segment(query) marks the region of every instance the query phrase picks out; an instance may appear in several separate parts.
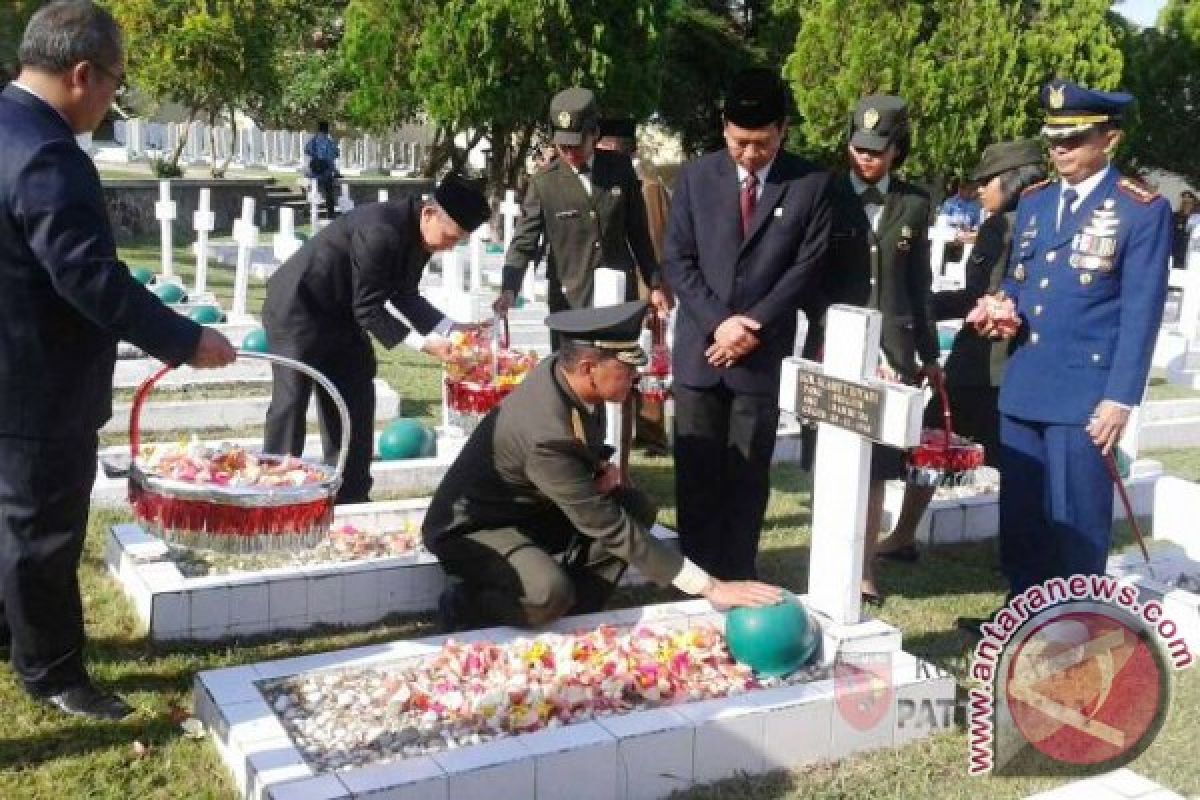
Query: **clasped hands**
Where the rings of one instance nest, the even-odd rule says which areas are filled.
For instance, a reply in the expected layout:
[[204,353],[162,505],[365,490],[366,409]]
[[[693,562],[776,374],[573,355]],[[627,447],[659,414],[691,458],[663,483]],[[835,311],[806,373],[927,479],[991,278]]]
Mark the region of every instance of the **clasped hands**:
[[972,325],[979,335],[994,339],[1007,339],[1013,337],[1022,325],[1014,303],[1003,291],[990,295],[984,295],[977,300],[976,305],[967,315],[964,320],[965,324]]
[[730,367],[758,347],[761,341],[758,335],[762,325],[753,319],[743,315],[733,315],[719,325],[713,333],[713,344],[706,349],[705,355],[710,365],[720,368]]

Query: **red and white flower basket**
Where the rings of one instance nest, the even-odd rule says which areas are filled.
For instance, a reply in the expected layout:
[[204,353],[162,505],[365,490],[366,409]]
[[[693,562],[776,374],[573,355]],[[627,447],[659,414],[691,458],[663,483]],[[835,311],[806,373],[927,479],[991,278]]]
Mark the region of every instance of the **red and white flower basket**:
[[639,393],[646,402],[664,403],[670,394],[672,381],[671,372],[671,354],[665,340],[665,321],[655,316],[649,326],[651,333],[651,345],[648,355],[648,363],[640,369],[640,377],[637,388]]
[[452,422],[470,427],[495,407],[514,390],[538,360],[533,353],[525,353],[509,348],[510,337],[507,317],[502,316],[493,324],[491,335],[486,336],[476,331],[464,332],[453,338],[454,356],[447,365],[445,382],[445,403],[448,411],[456,417]]
[[238,357],[261,359],[306,373],[332,397],[342,423],[342,441],[335,467],[291,456],[249,453],[239,448],[180,448],[166,457],[140,461],[147,453],[140,448],[139,421],[146,397],[159,379],[174,367],[167,365],[152,375],[137,389],[131,410],[130,439],[129,501],[138,520],[149,533],[181,546],[228,552],[256,552],[311,547],[326,537],[332,522],[336,492],[341,485],[348,449],[351,422],[344,401],[330,380],[306,364],[274,354],[239,351]]
[[970,485],[974,481],[975,471],[984,466],[985,454],[983,446],[953,432],[952,415],[944,380],[938,372],[932,382],[942,405],[944,426],[940,429],[923,429],[921,437],[921,444],[909,450],[907,457],[907,483],[919,486],[937,486],[946,487]]

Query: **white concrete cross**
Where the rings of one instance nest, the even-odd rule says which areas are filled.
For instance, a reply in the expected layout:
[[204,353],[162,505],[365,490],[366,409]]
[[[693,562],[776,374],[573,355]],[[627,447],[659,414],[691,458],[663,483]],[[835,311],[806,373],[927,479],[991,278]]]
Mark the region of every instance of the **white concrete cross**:
[[[606,268],[599,268],[594,272],[593,287],[593,307],[600,307],[616,305],[625,302],[627,274],[622,271]],[[614,449],[612,463],[621,465],[624,445],[621,435],[623,418],[622,404],[617,403],[606,403],[606,443]]]
[[[860,621],[864,536],[869,487],[872,439],[901,449],[919,444],[924,402],[922,390],[876,379],[882,318],[881,312],[839,304],[831,307],[827,316],[824,364],[793,357],[783,360],[780,390],[780,409],[811,420],[827,419],[819,422],[819,440],[814,463],[812,531],[808,594],[811,605],[837,623],[852,624]],[[850,427],[871,428],[870,437]]]
[[254,223],[255,201],[254,197],[243,197],[242,216],[234,224],[234,237],[238,246],[235,273],[234,294],[231,312],[231,317],[244,317],[247,312],[247,299],[250,262],[254,249],[257,245],[259,230]]
[[464,290],[463,251],[456,247],[442,252],[440,256],[443,284],[444,311],[448,317],[455,320],[474,321],[476,317],[474,300],[470,293]]
[[155,206],[156,217],[160,223],[161,253],[161,273],[163,278],[170,279],[174,277],[173,266],[173,251],[172,232],[173,222],[176,217],[176,204],[171,200],[170,187],[170,181],[164,180],[159,182],[159,199]]
[[310,210],[311,235],[315,236],[319,229],[319,208],[322,198],[316,178],[310,178],[309,184],[308,199]]
[[468,244],[470,277],[470,291],[475,292],[481,291],[483,287],[483,262],[485,251],[484,237],[485,237],[483,225],[471,232]]
[[336,205],[337,212],[345,214],[354,209],[354,203],[350,195],[350,188],[348,183],[342,181],[341,186],[341,193]]
[[273,255],[276,261],[281,263],[289,258],[304,244],[295,234],[295,209],[288,207],[280,207],[279,212],[280,223],[279,230],[273,237]]
[[505,198],[498,208],[503,220],[503,243],[506,253],[515,232],[515,223],[520,214],[521,209],[516,200],[516,192],[510,189],[505,191]]
[[388,202],[389,198],[389,193],[387,189],[379,189],[377,196],[378,202],[383,203]]
[[193,216],[193,226],[197,236],[194,249],[196,260],[195,292],[198,297],[206,292],[206,286],[209,250],[209,235],[215,228],[215,216],[210,207],[210,199],[211,189],[202,187],[199,191],[198,207]]

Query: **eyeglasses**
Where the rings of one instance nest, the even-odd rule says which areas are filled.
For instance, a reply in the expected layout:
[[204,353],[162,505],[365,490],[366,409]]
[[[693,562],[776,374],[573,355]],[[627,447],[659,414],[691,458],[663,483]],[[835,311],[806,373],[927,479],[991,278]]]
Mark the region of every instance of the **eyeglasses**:
[[127,89],[126,78],[124,72],[119,75],[97,62],[90,62],[95,69],[110,79],[116,86],[114,93],[116,97],[122,96]]

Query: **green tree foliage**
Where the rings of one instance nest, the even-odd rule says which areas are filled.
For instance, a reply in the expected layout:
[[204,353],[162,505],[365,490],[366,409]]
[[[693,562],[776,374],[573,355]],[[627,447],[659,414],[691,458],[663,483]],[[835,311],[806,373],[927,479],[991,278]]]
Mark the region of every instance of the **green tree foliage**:
[[[127,71],[135,87],[156,101],[174,101],[188,108],[193,118],[202,113],[212,124],[235,109],[257,112],[275,102],[279,92],[279,77],[275,62],[276,26],[270,23],[278,9],[270,0],[109,0],[108,4],[125,31]],[[176,164],[185,141],[182,136],[178,147],[167,162]],[[226,165],[213,165],[214,177],[223,174]]]
[[379,132],[387,130],[414,116],[419,108],[419,100],[412,86],[413,56],[420,42],[421,24],[425,14],[436,13],[436,4],[427,0],[351,0],[345,12],[345,31],[339,51],[339,69],[348,89],[345,108],[347,121],[364,129]]
[[17,53],[21,37],[28,22],[34,11],[44,3],[40,0],[6,0],[0,3],[0,86],[17,76],[18,66]]
[[492,188],[515,185],[538,129],[545,125],[549,100],[557,90],[577,84],[595,89],[603,112],[644,116],[654,108],[662,65],[662,34],[667,6],[666,0],[614,0],[600,5],[557,0],[447,0],[422,20],[420,44],[415,55],[411,81],[429,118],[451,131],[471,131],[487,140],[492,150],[487,177]]
[[785,65],[784,74],[792,88],[800,119],[793,132],[805,151],[829,164],[840,161],[847,133],[849,115],[859,97],[875,93],[906,94],[912,82],[912,53],[922,36],[924,4],[902,0],[806,0],[799,4],[800,26],[794,50]]
[[1123,59],[1109,12],[1109,0],[934,0],[790,0],[800,21],[795,47],[785,66],[801,118],[796,137],[805,149],[830,163],[841,162],[850,111],[859,97],[878,92],[899,94],[910,101],[915,146],[906,169],[913,175],[933,180],[971,168],[983,147],[994,141],[1035,134],[1041,123],[1037,97],[1040,86],[1054,77],[1068,78],[1099,89],[1114,88],[1120,81]]
[[1158,27],[1140,31],[1127,27],[1123,42],[1126,60],[1124,87],[1138,98],[1133,118],[1127,126],[1127,135],[1121,152],[1135,169],[1156,167],[1179,173],[1193,183],[1200,182],[1200,151],[1194,145],[1200,138],[1200,3],[1183,0],[1171,0],[1160,14]]
[[666,38],[666,61],[670,68],[663,71],[658,111],[662,122],[681,135],[684,152],[697,153],[721,146],[721,97],[732,76],[742,69],[763,62],[763,53],[746,39],[744,32],[731,17],[729,4],[723,0],[711,0],[711,2],[677,3],[671,9]]
[[320,3],[309,0],[274,0],[276,21],[275,66],[279,77],[279,92],[266,94],[256,117],[261,124],[277,128],[300,129],[311,128],[318,119],[344,119],[348,79],[341,56],[346,8],[345,0],[326,0]]

